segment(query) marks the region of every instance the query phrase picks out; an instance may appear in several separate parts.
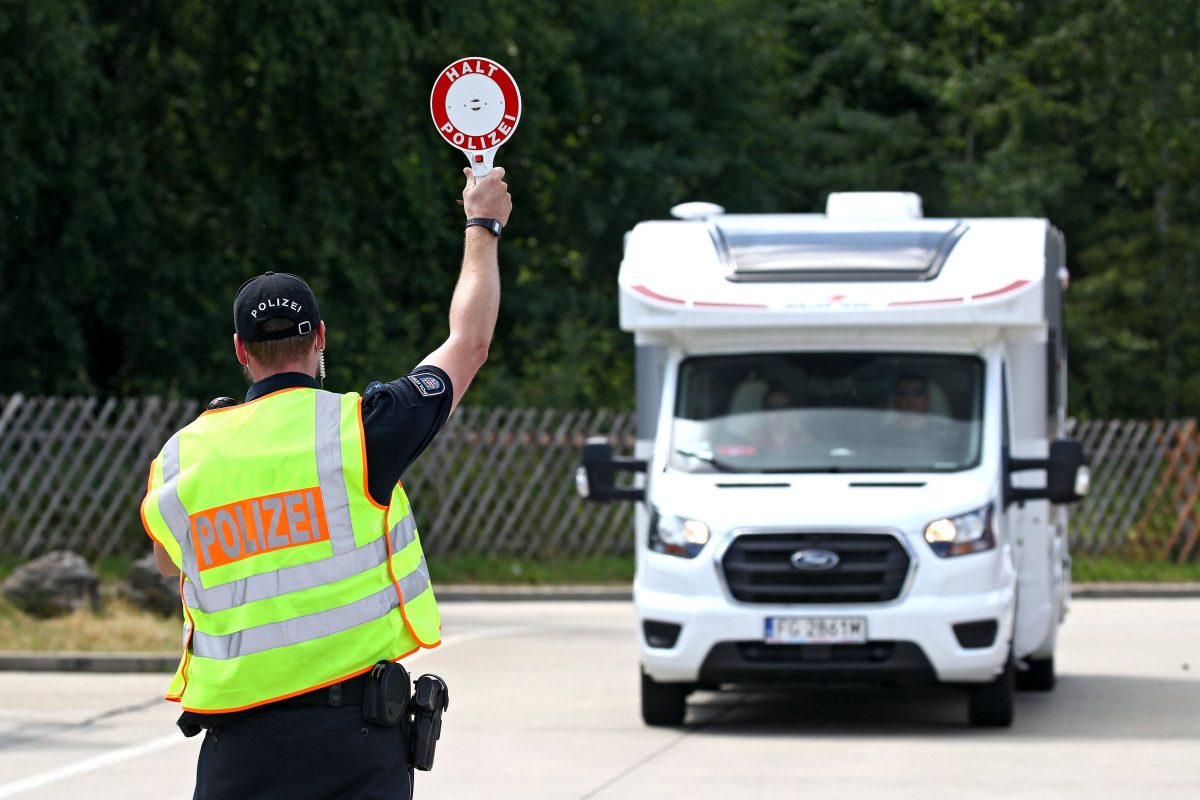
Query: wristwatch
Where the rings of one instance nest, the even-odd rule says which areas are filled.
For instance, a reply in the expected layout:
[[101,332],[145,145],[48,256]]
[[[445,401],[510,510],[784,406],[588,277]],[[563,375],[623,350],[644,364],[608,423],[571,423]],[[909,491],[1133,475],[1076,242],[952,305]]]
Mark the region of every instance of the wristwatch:
[[472,218],[467,220],[464,227],[478,226],[482,227],[489,231],[493,236],[498,238],[502,235],[503,227],[499,220],[492,218]]

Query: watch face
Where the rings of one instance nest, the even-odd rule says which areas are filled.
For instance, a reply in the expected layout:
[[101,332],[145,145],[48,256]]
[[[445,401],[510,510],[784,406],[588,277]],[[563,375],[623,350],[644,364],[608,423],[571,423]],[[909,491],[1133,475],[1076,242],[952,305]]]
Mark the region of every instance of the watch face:
[[490,229],[494,236],[500,236],[502,231],[502,227],[501,223],[497,220],[492,220],[490,224]]

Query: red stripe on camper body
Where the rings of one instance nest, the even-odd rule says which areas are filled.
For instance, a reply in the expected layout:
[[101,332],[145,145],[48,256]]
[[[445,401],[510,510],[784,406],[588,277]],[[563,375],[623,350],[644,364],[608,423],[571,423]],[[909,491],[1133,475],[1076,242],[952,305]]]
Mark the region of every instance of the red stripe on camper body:
[[977,300],[992,297],[1012,291],[1022,287],[1028,284],[1029,280],[1019,280],[999,289],[979,294],[972,295],[972,300]]
[[906,301],[897,301],[887,304],[891,307],[921,305],[939,304],[961,303],[965,300],[961,297],[947,298]]
[[650,298],[664,302],[682,305],[686,302],[681,299],[660,294],[643,285],[636,285],[631,287],[636,291]]

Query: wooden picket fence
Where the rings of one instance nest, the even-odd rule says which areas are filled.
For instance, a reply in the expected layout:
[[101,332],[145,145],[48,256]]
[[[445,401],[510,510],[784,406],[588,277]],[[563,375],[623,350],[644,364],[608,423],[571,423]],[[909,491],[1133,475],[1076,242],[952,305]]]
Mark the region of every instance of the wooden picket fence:
[[63,547],[93,557],[140,554],[147,549],[145,534],[140,532],[139,506],[147,481],[149,463],[169,436],[199,412],[198,400],[166,400],[156,397],[121,399],[30,397],[17,394],[0,398],[0,555],[26,557]]
[[[616,450],[632,450],[633,414],[600,410],[493,409],[461,407],[403,480],[413,501],[424,546],[430,554],[467,553],[529,557],[623,554],[630,551],[633,507],[628,504],[587,505],[574,493],[573,474],[586,436],[608,434]],[[139,520],[139,503],[145,489],[149,464],[168,437],[200,413],[200,402],[151,397],[119,399],[25,397],[0,395],[0,557],[28,557],[59,548],[70,548],[90,557],[143,554],[148,545]]]
[[405,490],[413,497],[424,546],[433,553],[473,553],[524,557],[612,555],[631,552],[633,505],[628,503],[588,504],[579,498],[574,487],[574,476],[585,439],[591,435],[607,435],[615,451],[632,451],[634,443],[634,414],[606,411],[565,411],[544,409],[460,408],[404,479]]
[[1200,534],[1200,487],[1197,480],[1197,465],[1200,458],[1200,431],[1194,419],[1167,421],[1089,421],[1076,423],[1071,433],[1082,441],[1092,468],[1092,487],[1089,496],[1072,510],[1070,520],[1072,550],[1090,553],[1115,552],[1146,559],[1187,561],[1196,555],[1197,538]]
[[1200,482],[1198,472],[1200,464],[1200,431],[1195,420],[1187,420],[1182,426],[1164,436],[1167,453],[1166,462],[1151,498],[1145,506],[1135,534],[1135,545],[1144,558],[1187,562],[1195,557],[1200,539]]
[[[633,504],[589,505],[577,498],[572,480],[586,436],[607,435],[618,453],[633,450],[634,416],[629,412],[462,407],[403,479],[413,501],[425,548],[434,555],[473,554],[536,558],[631,553]],[[118,399],[0,396],[0,557],[27,557],[65,547],[94,558],[110,555],[136,556],[148,549],[137,514],[151,459],[169,436],[196,416],[202,405],[196,401],[152,397]],[[1093,492],[1071,512],[1072,549],[1081,553],[1113,552],[1158,559],[1191,560],[1200,555],[1200,432],[1194,420],[1172,421],[1093,421],[1077,423],[1074,432],[1084,443],[1093,469]]]

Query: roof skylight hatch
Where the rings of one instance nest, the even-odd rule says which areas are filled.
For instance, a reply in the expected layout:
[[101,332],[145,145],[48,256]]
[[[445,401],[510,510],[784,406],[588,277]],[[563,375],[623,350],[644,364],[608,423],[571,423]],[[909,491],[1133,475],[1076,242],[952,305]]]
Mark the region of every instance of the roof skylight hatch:
[[969,228],[960,220],[922,219],[848,223],[834,222],[817,215],[731,215],[712,219],[709,230],[720,257],[729,270],[727,279],[738,282],[753,281],[928,281],[937,276],[953,248]]

